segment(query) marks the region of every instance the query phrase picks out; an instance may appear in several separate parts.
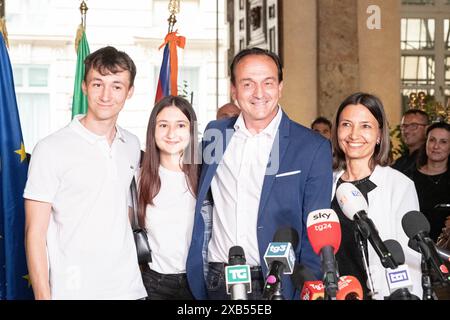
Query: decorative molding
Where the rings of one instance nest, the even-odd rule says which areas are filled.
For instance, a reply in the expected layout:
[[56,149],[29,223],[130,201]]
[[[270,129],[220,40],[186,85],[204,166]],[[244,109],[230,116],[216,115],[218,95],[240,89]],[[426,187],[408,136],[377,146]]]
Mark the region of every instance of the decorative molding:
[[258,47],[272,51],[278,54],[283,61],[282,52],[282,0],[227,0],[227,17],[230,28],[230,51],[228,57],[230,63],[234,55],[243,49],[250,47]]

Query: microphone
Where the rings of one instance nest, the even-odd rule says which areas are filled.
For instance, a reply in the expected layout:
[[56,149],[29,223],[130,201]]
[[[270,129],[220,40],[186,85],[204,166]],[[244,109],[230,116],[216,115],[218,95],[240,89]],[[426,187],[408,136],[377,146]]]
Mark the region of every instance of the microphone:
[[324,273],[323,281],[325,288],[325,299],[335,299],[338,288],[338,274],[336,265],[335,254],[339,248],[341,240],[341,230],[338,215],[331,209],[320,209],[312,212],[308,215],[307,222],[307,234],[313,249],[316,254],[320,255],[322,264],[322,270]]
[[419,298],[411,293],[413,286],[408,266],[404,264],[405,262],[405,256],[402,248],[399,242],[393,239],[389,239],[384,242],[389,251],[393,254],[391,255],[398,265],[398,267],[394,269],[388,268],[386,270],[386,278],[389,290],[390,296],[385,298],[387,300],[420,300]]
[[300,300],[323,300],[324,298],[324,286],[322,281],[318,280],[314,281],[305,281],[300,296]]
[[[450,263],[450,251],[440,248],[436,246],[437,247],[435,247],[439,257],[446,263]],[[412,249],[418,252],[420,252],[420,250],[416,240],[412,239],[410,239],[408,243],[408,246]]]
[[377,230],[372,220],[368,217],[367,212],[368,206],[366,200],[358,189],[352,183],[343,183],[336,189],[336,197],[341,209],[347,218],[355,221],[361,234],[364,239],[368,239],[381,261],[382,265],[386,268],[395,268],[399,265],[394,260],[392,256],[381,239]]
[[297,231],[290,227],[285,227],[277,230],[272,241],[268,246],[264,255],[264,260],[266,265],[269,270],[266,279],[263,292],[263,299],[272,300],[282,300],[283,298],[281,294],[281,274],[292,274],[294,269],[295,259],[295,253],[294,251],[298,244],[299,239]]
[[[338,287],[338,291],[336,295],[336,300],[363,300],[363,290],[361,285],[357,278],[353,276],[343,276],[339,278]],[[325,295],[325,289],[322,281],[305,281],[300,297],[301,300],[323,300]]]
[[251,293],[251,279],[250,266],[246,265],[246,261],[244,251],[242,247],[238,246],[232,246],[229,251],[229,259],[228,263],[229,265],[225,267],[225,278],[226,284],[227,294],[231,294],[231,300],[247,300],[247,293]]
[[426,217],[421,213],[417,211],[410,211],[403,216],[402,221],[402,227],[408,237],[416,241],[419,251],[423,256],[427,262],[429,262],[431,266],[436,272],[441,282],[445,284],[448,284],[450,280],[450,275],[447,268],[440,258],[433,240],[429,237],[430,225]]
[[336,296],[336,300],[363,300],[363,290],[361,285],[357,278],[353,276],[342,276],[339,278],[338,287],[339,289]]

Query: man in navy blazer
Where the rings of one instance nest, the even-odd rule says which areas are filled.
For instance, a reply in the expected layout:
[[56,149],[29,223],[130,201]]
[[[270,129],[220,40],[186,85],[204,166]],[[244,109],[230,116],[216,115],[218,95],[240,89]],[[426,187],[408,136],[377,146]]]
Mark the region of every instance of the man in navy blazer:
[[[313,251],[307,236],[306,227],[307,216],[311,211],[330,207],[332,184],[332,155],[329,141],[311,130],[289,119],[278,104],[283,86],[283,75],[280,60],[276,54],[257,48],[243,50],[236,55],[231,65],[231,92],[241,111],[240,117],[209,122],[204,134],[202,146],[202,170],[199,184],[193,231],[186,268],[190,288],[196,299],[227,299],[224,277],[224,267],[228,262],[228,251],[230,247],[241,246],[244,250],[247,263],[251,266],[252,292],[250,299],[261,299],[267,268],[262,257],[278,228],[287,226],[295,229],[299,236],[299,243],[295,249],[296,261],[309,268],[321,280],[320,259]],[[299,298],[295,291],[295,285],[287,275],[282,278],[282,292],[285,299]]]

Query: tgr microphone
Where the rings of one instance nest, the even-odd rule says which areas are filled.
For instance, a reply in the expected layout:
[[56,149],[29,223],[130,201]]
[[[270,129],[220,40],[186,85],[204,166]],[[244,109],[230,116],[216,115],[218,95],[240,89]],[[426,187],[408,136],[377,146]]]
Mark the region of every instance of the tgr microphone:
[[410,211],[403,216],[402,221],[402,227],[408,237],[416,241],[420,252],[423,256],[425,260],[429,262],[431,266],[436,272],[441,282],[447,284],[450,282],[450,275],[447,268],[441,259],[436,249],[436,247],[433,241],[429,236],[430,225],[426,217],[421,213],[417,211]]
[[363,300],[363,290],[361,285],[357,278],[353,276],[342,276],[339,278],[338,287],[339,289],[336,296],[337,300]]
[[368,217],[367,212],[368,206],[364,197],[358,189],[352,183],[343,183],[336,189],[336,197],[341,209],[347,218],[355,221],[363,238],[368,239],[381,261],[382,265],[386,268],[396,268],[397,264],[381,239],[377,230],[372,220]]
[[277,230],[272,241],[269,245],[264,255],[264,260],[269,271],[268,272],[263,292],[263,298],[268,300],[277,299],[282,299],[281,292],[281,274],[292,274],[295,262],[295,251],[294,251],[298,244],[298,232],[294,229],[289,227],[285,227]]
[[225,267],[225,275],[227,294],[231,294],[231,300],[247,300],[247,293],[251,293],[251,278],[250,267],[246,265],[246,261],[243,248],[239,246],[235,246],[230,248],[229,253],[229,265]]
[[[339,289],[336,296],[336,300],[363,300],[363,290],[361,285],[357,278],[353,276],[343,276],[339,278],[338,285]],[[306,281],[301,292],[300,297],[301,300],[323,300],[325,296],[324,286],[322,281]]]
[[323,300],[324,298],[324,286],[322,281],[316,280],[318,281],[308,281],[304,282],[303,288],[300,295],[300,300]]
[[324,273],[323,281],[325,288],[325,299],[335,299],[338,288],[338,274],[336,265],[335,254],[339,248],[341,240],[341,230],[338,215],[331,209],[320,209],[312,212],[308,215],[307,224],[307,234],[313,249],[316,254],[320,255],[322,264],[322,269]]

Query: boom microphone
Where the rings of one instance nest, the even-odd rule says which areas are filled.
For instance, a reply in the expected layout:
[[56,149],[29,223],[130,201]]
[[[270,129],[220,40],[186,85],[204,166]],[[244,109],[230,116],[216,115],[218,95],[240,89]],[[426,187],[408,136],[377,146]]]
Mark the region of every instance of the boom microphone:
[[228,263],[229,265],[225,267],[225,278],[226,282],[227,294],[231,294],[231,300],[247,300],[247,293],[251,293],[251,278],[250,267],[247,265],[243,248],[239,246],[232,246],[229,251],[229,259]]
[[[450,251],[440,248],[436,246],[436,250],[439,256],[445,263],[450,264]],[[420,252],[419,245],[418,245],[416,240],[412,239],[410,239],[408,243],[408,246],[412,249],[418,252]]]
[[316,254],[320,255],[322,264],[322,269],[324,273],[323,281],[325,288],[325,299],[335,299],[338,288],[338,274],[336,264],[335,255],[339,248],[341,240],[341,230],[338,215],[331,209],[320,209],[312,212],[308,215],[307,224],[307,234],[313,249]]
[[295,248],[297,247],[299,239],[297,231],[290,227],[285,227],[277,230],[272,241],[269,245],[264,255],[264,260],[269,271],[268,272],[263,292],[263,298],[270,300],[279,300],[283,299],[281,292],[281,278],[282,274],[292,274],[294,269],[295,259]]
[[429,262],[431,266],[436,272],[439,278],[442,283],[448,284],[450,280],[450,275],[447,268],[440,258],[433,240],[429,237],[430,225],[426,217],[421,213],[417,211],[410,211],[403,216],[402,221],[402,227],[406,234],[409,238],[417,241],[419,252],[424,256],[425,260]]
[[382,265],[386,268],[390,268],[395,269],[398,265],[393,259],[391,254],[381,239],[377,230],[372,220],[368,216],[367,212],[368,206],[364,197],[358,189],[352,183],[343,183],[336,189],[336,197],[341,209],[347,218],[355,221],[361,234],[364,239],[368,239],[381,261]]

